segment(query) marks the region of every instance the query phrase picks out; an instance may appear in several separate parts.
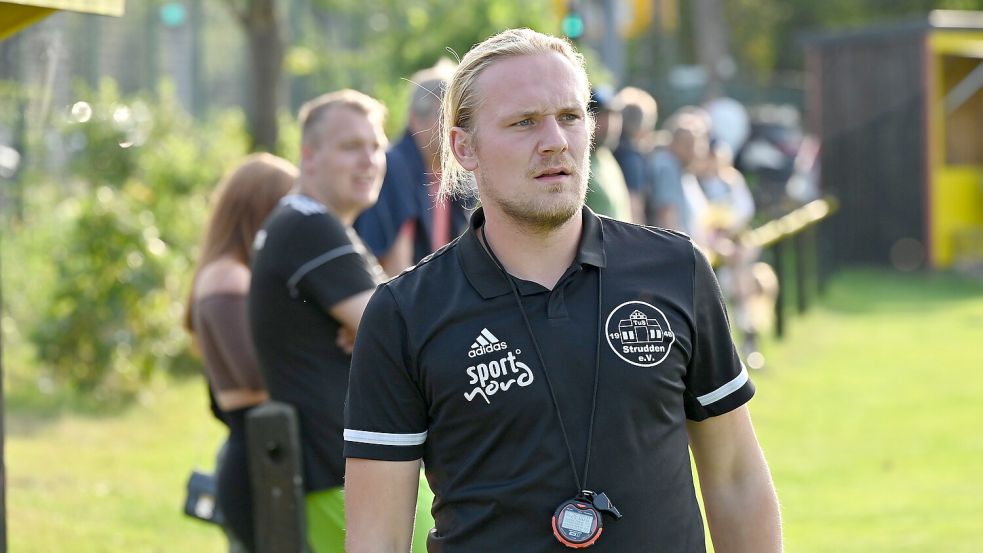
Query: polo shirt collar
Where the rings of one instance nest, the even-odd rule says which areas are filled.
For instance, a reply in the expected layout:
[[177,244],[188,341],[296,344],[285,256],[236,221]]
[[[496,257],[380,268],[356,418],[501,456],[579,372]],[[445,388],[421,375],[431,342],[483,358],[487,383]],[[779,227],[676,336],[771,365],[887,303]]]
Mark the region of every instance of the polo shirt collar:
[[[485,222],[483,209],[479,207],[471,216],[469,227],[459,242],[458,255],[466,277],[472,286],[486,299],[492,298],[510,293],[511,289],[493,260],[483,246],[478,232]],[[606,257],[603,245],[603,235],[601,219],[585,205],[582,209],[583,228],[578,250],[572,265],[591,265],[597,267],[606,267]],[[527,293],[519,280],[519,287],[523,294]]]

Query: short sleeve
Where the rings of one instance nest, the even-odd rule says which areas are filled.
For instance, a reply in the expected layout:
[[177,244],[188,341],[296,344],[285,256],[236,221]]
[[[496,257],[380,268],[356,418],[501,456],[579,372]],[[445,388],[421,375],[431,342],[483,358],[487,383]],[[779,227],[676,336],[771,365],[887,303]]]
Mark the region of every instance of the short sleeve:
[[314,299],[325,311],[342,301],[376,286],[377,272],[364,246],[356,236],[350,236],[342,225],[329,217],[311,216],[304,219],[304,228],[297,233],[308,238],[300,243],[305,249],[292,265],[292,271],[287,280],[287,285],[291,295]]
[[693,353],[687,370],[685,400],[686,418],[697,421],[729,412],[750,400],[754,393],[754,387],[734,345],[725,306],[719,286],[708,261],[700,251],[694,248],[695,255],[694,280],[694,307],[695,325]]
[[353,354],[348,393],[345,409],[344,456],[350,457],[391,461],[407,461],[422,458],[428,429],[426,401],[415,378],[409,353],[404,319],[388,286],[381,286],[372,297],[362,318]]

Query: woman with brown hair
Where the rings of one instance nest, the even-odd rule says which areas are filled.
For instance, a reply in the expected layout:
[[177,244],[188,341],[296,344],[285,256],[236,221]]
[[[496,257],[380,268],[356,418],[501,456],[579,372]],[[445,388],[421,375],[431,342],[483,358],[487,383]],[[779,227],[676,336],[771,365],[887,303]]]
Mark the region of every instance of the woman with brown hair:
[[215,416],[229,428],[229,434],[217,467],[217,503],[225,519],[226,528],[249,552],[254,550],[254,524],[245,431],[246,414],[253,407],[267,400],[268,396],[261,376],[248,324],[246,303],[250,281],[250,252],[257,233],[266,217],[293,185],[298,173],[291,163],[273,155],[262,153],[248,156],[224,179],[215,193],[213,210],[201,248],[186,312],[185,323],[202,354]]

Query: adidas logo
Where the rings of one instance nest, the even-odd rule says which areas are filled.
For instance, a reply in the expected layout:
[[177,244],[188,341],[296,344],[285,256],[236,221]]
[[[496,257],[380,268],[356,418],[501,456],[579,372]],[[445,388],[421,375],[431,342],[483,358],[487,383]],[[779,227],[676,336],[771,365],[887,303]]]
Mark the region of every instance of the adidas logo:
[[504,350],[508,348],[507,343],[500,340],[486,328],[483,328],[472,345],[468,353],[469,358],[475,358],[488,353]]

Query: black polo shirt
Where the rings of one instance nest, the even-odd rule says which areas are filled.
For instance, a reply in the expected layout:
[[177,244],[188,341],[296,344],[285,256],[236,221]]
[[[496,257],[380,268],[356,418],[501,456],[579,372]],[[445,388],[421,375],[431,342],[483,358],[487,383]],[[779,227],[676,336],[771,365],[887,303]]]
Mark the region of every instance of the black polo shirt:
[[351,229],[347,228],[319,202],[304,195],[292,194],[285,197],[266,220],[254,244],[249,304],[249,316],[253,339],[265,381],[272,399],[292,404],[297,409],[302,455],[302,466],[305,490],[314,491],[343,485],[344,459],[342,452],[343,409],[351,357],[335,343],[341,323],[328,313],[331,308],[356,294],[373,289],[382,278],[382,271]]
[[[435,530],[430,537],[430,552],[567,552],[551,534],[550,521],[555,507],[578,492],[539,359],[507,281],[481,245],[476,230],[484,221],[479,209],[465,235],[377,290],[363,317],[354,354],[345,425],[345,456],[397,461],[423,458],[434,499]],[[516,280],[523,305],[542,351],[579,471],[583,471],[598,339],[600,331],[600,369],[596,418],[587,489],[606,492],[625,517],[616,521],[605,516],[605,529],[593,552],[704,552],[703,527],[691,474],[685,420],[700,420],[732,410],[749,400],[754,390],[734,348],[719,288],[707,261],[685,236],[596,216],[585,207],[583,236],[575,260],[552,291],[534,282]],[[603,287],[599,317],[598,277]]]

